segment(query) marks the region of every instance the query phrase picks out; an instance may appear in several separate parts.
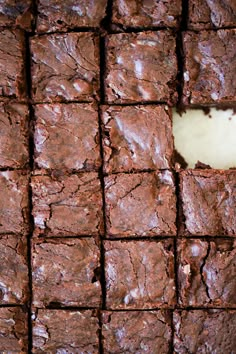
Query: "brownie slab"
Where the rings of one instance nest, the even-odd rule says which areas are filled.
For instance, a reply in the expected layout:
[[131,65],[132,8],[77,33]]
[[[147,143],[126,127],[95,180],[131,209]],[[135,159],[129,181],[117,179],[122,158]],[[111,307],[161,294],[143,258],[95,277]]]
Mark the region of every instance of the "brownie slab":
[[12,97],[16,97],[19,99],[24,99],[26,94],[26,88],[24,64],[24,60],[25,40],[23,32],[19,30],[7,29],[1,30],[0,37],[0,96]]
[[189,170],[180,172],[180,188],[183,207],[185,230],[181,234],[200,236],[208,235],[211,236],[224,236],[222,235],[232,236],[236,236],[236,216],[234,211],[235,207],[236,186],[235,182],[236,176],[236,170],[230,170],[226,171],[218,170]]
[[28,199],[28,179],[27,172],[23,171],[1,171],[0,174],[0,234],[9,233],[23,234],[27,232],[29,228],[28,220],[29,216]]
[[121,174],[111,175],[105,178],[106,221],[108,237],[112,237],[153,236],[176,235],[176,227],[175,223],[176,217],[176,202],[174,182],[172,173],[166,170],[161,172],[129,174]]
[[180,0],[176,0],[174,3],[170,0],[165,1],[165,0],[158,1],[154,0],[145,1],[129,0],[113,0],[113,15],[112,17],[113,23],[126,27],[143,28],[152,26],[157,27],[178,27],[181,15],[182,5]]
[[235,290],[236,288],[236,243],[233,239],[229,240],[216,239],[213,241],[208,241],[196,239],[186,239],[179,241],[178,247],[178,262],[179,266],[178,271],[179,297],[181,305],[199,307],[205,306],[220,307],[232,307],[236,306]]
[[28,345],[27,324],[27,314],[23,312],[20,307],[5,307],[0,309],[0,347],[2,353],[20,353],[24,354],[28,353],[27,349]]
[[231,103],[236,101],[236,80],[234,75],[232,75],[236,70],[236,59],[235,55],[236,37],[236,29],[224,29],[226,30],[210,31],[202,31],[198,33],[190,32],[184,33],[183,38],[185,60],[184,85],[184,103],[193,105],[210,104],[222,104]]
[[29,278],[28,273],[27,254],[27,250],[26,239],[17,235],[0,235],[0,252],[1,256],[0,271],[0,304],[21,304],[25,303],[28,299],[29,290],[28,287]]
[[65,31],[78,27],[98,27],[101,21],[105,16],[106,10],[107,0],[67,0],[63,1],[59,0],[38,0],[38,8],[37,31],[40,32]]
[[121,103],[153,101],[175,103],[177,98],[175,83],[177,71],[177,64],[175,52],[175,38],[171,31],[151,31],[136,33],[125,33],[108,35],[106,43],[107,55],[107,63],[105,81],[105,89],[106,99],[108,103]]
[[170,353],[171,329],[171,321],[170,314],[166,311],[133,311],[111,312],[103,312],[102,323],[103,321],[102,330],[104,353],[145,353],[143,352],[152,353]]
[[103,223],[102,219],[102,198],[100,182],[97,173],[93,173],[73,174],[69,176],[61,175],[59,170],[59,173],[51,176],[33,176],[31,182],[33,197],[33,212],[35,227],[35,235],[57,236],[98,235],[102,230]]
[[173,252],[173,240],[165,240],[163,241],[105,241],[105,265],[106,287],[106,304],[108,309],[150,309],[158,307],[172,307],[175,303],[174,257]]
[[103,125],[103,134],[104,170],[105,173],[120,172],[126,172],[135,170],[160,169],[166,169],[170,168],[173,149],[172,127],[170,114],[166,106],[149,105],[147,106],[104,106],[102,115]]
[[32,95],[35,102],[44,102],[67,101],[75,100],[80,101],[92,101],[97,94],[99,77],[99,52],[98,37],[92,33],[69,33],[65,34],[51,34],[51,35],[35,37],[31,39],[32,62]]
[[0,5],[0,26],[18,26],[26,30],[30,31],[31,29],[32,24],[33,20],[32,9],[32,1],[30,0],[1,0]]
[[235,333],[236,319],[236,311],[212,310],[207,311],[202,310],[190,311],[178,311],[174,312],[174,325],[175,329],[174,342],[174,347],[175,353],[181,354],[194,353],[215,353],[219,354],[224,353],[234,353],[236,345],[236,337]]
[[35,114],[36,118],[34,138],[35,148],[35,163],[39,168],[64,170],[97,170],[101,163],[98,130],[98,116],[97,107],[93,104],[80,104],[72,103],[70,104],[40,104],[35,106]]
[[97,275],[100,266],[99,262],[100,254],[99,249],[95,242],[92,238],[74,239],[61,239],[46,241],[35,241],[32,248],[32,271],[33,293],[33,305],[37,307],[56,306],[70,306],[97,307],[100,305],[101,297],[101,287]]
[[189,16],[188,27],[191,29],[206,29],[226,27],[236,27],[236,4],[235,0],[189,0]]

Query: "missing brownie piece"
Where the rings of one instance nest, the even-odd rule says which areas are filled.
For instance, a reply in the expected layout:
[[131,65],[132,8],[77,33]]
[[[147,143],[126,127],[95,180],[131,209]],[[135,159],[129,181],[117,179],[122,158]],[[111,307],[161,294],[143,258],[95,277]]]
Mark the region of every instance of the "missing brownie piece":
[[113,238],[119,237],[146,236],[170,236],[176,235],[176,202],[174,181],[172,173],[169,170],[159,171],[160,172],[127,174],[124,173],[112,175],[105,177],[106,224],[108,237]]
[[101,161],[100,155],[98,117],[97,107],[93,104],[82,104],[73,103],[69,104],[40,104],[35,106],[35,115],[36,119],[34,136],[35,150],[35,162],[38,168],[68,170],[85,170],[89,171],[96,170],[100,167]]
[[235,207],[236,185],[236,170],[187,170],[180,173],[180,192],[182,201],[185,230],[180,231],[183,235],[204,236],[204,235],[213,236],[236,236],[236,216],[234,211]]
[[56,240],[35,240],[32,246],[32,272],[33,294],[33,304],[35,307],[62,306],[99,307],[101,300],[101,288],[99,280],[100,254],[99,248],[93,238],[71,239],[65,239],[61,238]]
[[107,311],[102,313],[102,332],[104,353],[141,353],[145,352],[150,353],[169,353],[171,349],[171,317],[168,311],[161,310],[159,311],[127,311],[111,312]]
[[153,0],[144,1],[130,0],[113,0],[112,17],[112,21],[114,24],[121,25],[125,27],[143,28],[148,27],[178,27],[180,20],[181,16],[182,6],[181,0],[177,0],[174,2],[171,0],[163,0],[159,1]]
[[148,101],[153,101],[166,102],[173,105],[177,99],[176,85],[177,65],[177,61],[175,51],[176,42],[175,37],[171,31],[165,30],[160,31],[151,31],[136,33],[124,33],[108,35],[106,42],[106,47],[107,63],[105,79],[105,95],[108,103],[127,103],[132,102],[136,103]]
[[89,236],[98,235],[103,229],[102,201],[102,197],[100,181],[97,173],[92,172],[88,173],[65,175],[56,175],[57,170],[54,175],[36,175],[32,177],[31,183],[32,189],[33,209],[32,213],[34,217],[35,228],[34,235],[57,236]]
[[161,169],[166,169],[170,168],[173,149],[172,124],[170,114],[168,107],[161,105],[154,105],[140,106],[103,106],[102,112],[103,128],[103,133],[102,137],[104,158],[104,173],[121,172],[127,172],[136,170]]
[[172,307],[175,303],[174,257],[173,250],[173,240],[165,240],[163,241],[105,241],[105,266],[106,288],[106,303],[108,309],[150,309],[158,307]]
[[236,29],[225,29],[216,31],[186,32],[183,35],[183,42],[185,59],[184,86],[184,95],[183,100],[185,105],[224,104],[231,103],[235,103],[236,99],[236,81],[235,77],[236,65],[235,49],[236,43]]
[[32,63],[32,95],[35,102],[71,101],[75,100],[80,101],[92,101],[97,94],[99,79],[99,47],[98,38],[95,33],[83,33],[51,34],[50,35],[36,36],[31,39]]

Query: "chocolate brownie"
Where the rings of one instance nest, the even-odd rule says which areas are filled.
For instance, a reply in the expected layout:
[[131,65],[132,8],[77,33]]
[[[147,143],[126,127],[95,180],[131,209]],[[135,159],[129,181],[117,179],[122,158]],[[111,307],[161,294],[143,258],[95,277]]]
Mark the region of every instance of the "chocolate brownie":
[[26,30],[30,31],[31,29],[32,24],[33,20],[32,7],[32,0],[1,0],[0,3],[0,26],[18,26]]
[[235,333],[236,323],[236,311],[212,310],[195,310],[190,311],[178,311],[174,312],[174,325],[175,329],[174,342],[174,349],[176,354],[199,354],[197,353],[232,354],[235,352],[236,344],[236,337]]
[[102,320],[102,332],[104,353],[141,353],[145,352],[150,353],[169,353],[171,344],[171,322],[170,313],[167,311],[131,311],[109,312],[107,311],[103,313]]
[[180,304],[184,306],[200,306],[227,307],[236,306],[236,299],[235,295],[236,283],[236,243],[233,239],[229,240],[216,239],[213,241],[208,241],[196,239],[186,239],[179,241],[178,249],[178,266],[179,264],[178,274],[179,292]]
[[28,194],[28,177],[26,171],[1,171],[0,174],[0,234],[9,233],[13,233],[22,234],[28,231],[29,227],[28,222],[29,215]]
[[72,239],[61,239],[46,241],[35,241],[32,246],[32,271],[33,293],[33,305],[37,307],[54,306],[72,306],[95,307],[100,306],[101,290],[99,279],[99,261],[100,255],[99,248],[92,238]]
[[180,188],[183,205],[183,209],[185,229],[184,234],[199,236],[207,235],[212,236],[220,236],[224,235],[231,236],[236,236],[236,216],[234,211],[236,204],[236,186],[235,182],[236,178],[236,170],[230,170],[225,171],[219,170],[188,170],[180,172]]
[[36,102],[69,101],[73,100],[88,101],[92,101],[97,94],[99,77],[99,52],[98,37],[92,33],[68,33],[66,34],[51,34],[51,35],[35,37],[31,39],[32,62],[32,96]]
[[22,311],[21,307],[5,307],[0,309],[0,343],[1,353],[20,353],[24,354],[28,353],[27,349],[28,345],[27,324],[27,314]]
[[73,29],[77,27],[98,27],[100,23],[105,16],[106,10],[107,0],[67,0],[63,1],[59,0],[38,0],[38,7],[37,32],[63,31],[67,31],[69,29]]
[[170,168],[173,149],[172,124],[170,114],[168,107],[155,105],[150,105],[146,106],[107,106],[103,107],[103,112],[102,116],[103,124],[103,136],[104,170],[105,173],[118,172],[126,172],[135,170],[160,169],[165,169]]
[[235,55],[236,37],[236,29],[227,29],[229,30],[207,31],[202,31],[198,33],[190,32],[184,33],[183,40],[185,60],[184,85],[184,104],[198,105],[209,104],[222,104],[231,103],[236,101],[236,80],[235,75],[231,75],[236,71],[236,59]]
[[163,0],[159,1],[153,0],[144,0],[139,1],[135,0],[113,0],[113,14],[112,19],[115,24],[124,26],[125,27],[143,28],[152,26],[159,27],[178,27],[181,15],[182,7],[181,0],[176,0],[173,4],[173,0]]
[[83,170],[97,170],[101,163],[98,130],[98,116],[97,107],[93,104],[80,104],[72,103],[70,104],[44,104],[36,105],[35,110],[36,121],[34,137],[35,149],[35,159],[36,165],[40,168],[50,169]]
[[17,103],[13,103],[7,100],[0,103],[0,168],[23,168],[29,162],[28,139],[28,132],[29,114],[27,106],[22,104]]
[[151,236],[176,235],[176,201],[173,177],[170,171],[166,170],[155,173],[119,174],[105,177],[106,222],[107,224],[107,232],[109,237]]
[[165,240],[163,241],[105,241],[105,266],[106,288],[106,303],[108,309],[149,309],[159,307],[172,307],[175,303],[174,257],[173,250],[173,240]]
[[16,97],[19,99],[24,99],[26,94],[26,90],[24,62],[25,40],[23,32],[19,30],[7,29],[1,30],[0,37],[0,96],[12,97]]
[[107,64],[105,80],[105,88],[106,100],[110,103],[123,103],[153,101],[175,103],[177,98],[176,87],[175,83],[177,71],[177,63],[175,51],[175,37],[169,30],[162,31],[152,31],[136,33],[127,33],[113,34],[108,36],[106,41],[107,57]]
[[29,290],[28,287],[28,283],[29,279],[28,274],[27,253],[27,249],[26,240],[21,237],[17,235],[0,235],[0,252],[1,256],[0,271],[0,304],[21,304],[25,303],[28,299]]
[[188,27],[191,29],[208,29],[213,28],[232,27],[236,27],[236,4],[235,0],[189,0],[189,16]]
[[102,196],[100,182],[97,173],[93,173],[73,174],[69,176],[63,175],[56,171],[54,175],[50,176],[44,175],[45,176],[37,175],[32,177],[33,208],[33,212],[35,227],[35,235],[43,234],[47,236],[57,236],[98,235],[102,230]]

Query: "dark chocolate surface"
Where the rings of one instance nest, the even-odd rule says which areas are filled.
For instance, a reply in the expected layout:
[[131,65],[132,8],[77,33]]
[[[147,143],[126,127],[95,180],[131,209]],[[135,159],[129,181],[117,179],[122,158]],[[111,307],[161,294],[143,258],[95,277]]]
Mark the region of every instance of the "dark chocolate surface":
[[0,26],[15,26],[20,27],[28,31],[30,31],[31,30],[32,22],[34,22],[34,19],[32,11],[32,0],[1,0],[0,3]]

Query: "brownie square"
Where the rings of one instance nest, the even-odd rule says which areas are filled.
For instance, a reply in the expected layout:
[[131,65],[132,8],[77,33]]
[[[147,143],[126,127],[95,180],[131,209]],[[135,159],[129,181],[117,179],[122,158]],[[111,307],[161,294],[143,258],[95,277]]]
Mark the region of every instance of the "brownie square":
[[164,106],[149,105],[147,106],[104,106],[102,115],[103,125],[103,136],[104,168],[104,173],[119,172],[126,172],[136,170],[161,169],[166,169],[170,168],[173,149],[172,124],[169,109]]
[[92,101],[97,94],[99,78],[99,50],[98,37],[92,33],[69,33],[65,34],[51,34],[51,35],[35,37],[31,39],[32,62],[32,93],[33,99],[37,102],[70,101],[73,100],[88,101]]
[[100,263],[99,262],[100,255],[99,248],[92,238],[74,239],[60,239],[55,240],[34,242],[32,248],[32,271],[33,293],[33,305],[37,307],[56,306],[70,306],[97,307],[100,305],[101,295],[101,288],[98,276]]
[[173,240],[165,240],[163,241],[105,241],[105,266],[106,288],[106,303],[108,309],[149,309],[159,307],[172,307],[175,303],[175,291],[174,268]]
[[16,97],[19,99],[24,99],[26,94],[26,88],[24,62],[25,40],[23,32],[19,30],[5,29],[6,30],[1,30],[0,37],[0,96],[12,97]]
[[9,233],[13,233],[22,234],[28,231],[29,227],[28,220],[29,216],[28,199],[28,177],[26,171],[1,171],[0,174],[0,234]]
[[235,55],[236,37],[236,29],[226,29],[228,30],[208,31],[202,31],[198,33],[190,32],[184,33],[183,38],[185,61],[184,84],[184,102],[186,105],[217,104],[231,103],[236,101],[236,79],[234,75],[232,75],[236,70],[236,59]]
[[174,349],[176,354],[199,353],[234,353],[236,346],[236,337],[235,333],[236,323],[236,311],[212,310],[207,311],[205,310],[194,310],[190,311],[178,311],[174,312],[174,324],[175,328],[174,343]]
[[32,24],[33,20],[32,9],[32,1],[30,0],[1,0],[0,3],[0,26],[18,26],[26,30],[30,31],[31,29]]
[[105,178],[106,221],[108,237],[153,236],[176,235],[176,202],[174,182],[172,173],[166,170],[164,171],[150,173],[124,174],[111,175]]
[[20,168],[24,167],[29,162],[28,139],[28,132],[29,114],[27,106],[22,104],[16,103],[12,103],[8,101],[3,101],[5,102],[0,102],[0,168]]
[[181,233],[185,235],[205,236],[203,235],[216,236],[224,236],[222,235],[232,236],[236,236],[236,216],[234,211],[236,204],[236,170],[230,170],[226,171],[218,170],[189,170],[180,172],[180,188],[183,207],[185,230]]
[[38,5],[37,32],[63,31],[67,31],[69,29],[73,29],[77,27],[99,27],[101,20],[105,17],[106,11],[107,0],[67,0],[63,1],[59,0],[39,0]]
[[0,271],[0,304],[21,304],[25,303],[28,299],[29,290],[28,285],[29,279],[28,274],[27,253],[27,249],[26,240],[21,237],[17,235],[0,235],[0,252],[1,256]]
[[0,347],[2,353],[19,353],[26,354],[28,345],[27,322],[27,314],[22,311],[21,307],[4,307],[0,309]]
[[104,312],[102,319],[103,324],[102,327],[103,343],[104,353],[162,353],[169,353],[171,345],[171,320],[169,312],[165,311],[123,311],[121,312]]
[[98,170],[101,163],[98,129],[98,116],[97,107],[93,104],[82,104],[73,103],[69,104],[44,104],[36,105],[35,110],[35,114],[36,118],[34,140],[35,146],[35,163],[39,168],[64,170]]
[[235,295],[236,283],[236,241],[232,239],[230,240],[215,239],[214,241],[210,241],[195,239],[186,239],[179,241],[178,249],[178,274],[179,294],[180,304],[184,306],[198,306],[231,307],[236,306],[236,299]]
[[105,80],[105,88],[106,100],[110,103],[120,103],[157,101],[162,102],[175,103],[177,98],[176,87],[177,62],[175,51],[175,37],[169,30],[163,31],[152,31],[136,33],[122,33],[109,35],[106,42],[107,58],[107,64]]
[[33,176],[31,181],[33,197],[33,212],[35,227],[35,235],[43,234],[47,236],[55,236],[98,235],[102,230],[103,223],[102,202],[102,196],[100,182],[97,173],[73,174],[69,176],[59,174],[50,176]]
[[153,0],[144,1],[130,0],[113,0],[113,13],[112,17],[113,23],[127,27],[141,28],[150,27],[178,27],[181,15],[182,7],[181,0],[176,0],[173,4],[173,0],[163,0],[159,1]]
[[226,27],[236,27],[236,4],[235,0],[228,0],[224,1],[220,0],[189,0],[189,16],[188,27],[191,29],[206,29]]

